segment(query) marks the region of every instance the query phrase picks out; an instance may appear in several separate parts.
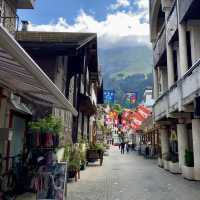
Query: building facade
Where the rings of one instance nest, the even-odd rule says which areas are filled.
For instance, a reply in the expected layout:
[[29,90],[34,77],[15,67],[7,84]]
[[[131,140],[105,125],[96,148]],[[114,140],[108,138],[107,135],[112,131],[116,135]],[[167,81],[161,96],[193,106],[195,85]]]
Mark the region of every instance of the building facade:
[[[200,180],[200,134],[198,130],[200,126],[199,113],[199,104],[200,86],[199,82],[200,58],[200,43],[199,39],[200,29],[200,14],[198,10],[200,9],[200,2],[197,0],[150,0],[150,20],[151,40],[153,47],[153,56],[154,64],[153,68],[154,74],[154,97],[156,101],[153,110],[155,123],[159,130],[163,155],[170,153],[177,154],[180,171],[184,176],[185,171],[184,170],[187,164],[185,158],[186,150],[193,152],[194,161],[194,165],[192,173],[195,180]],[[173,147],[175,143],[177,143],[177,147]]]
[[96,112],[97,101],[97,97],[100,88],[99,75],[99,69],[97,59],[97,38],[96,34],[82,33],[63,33],[22,31],[16,34],[16,37],[19,42],[38,64],[62,92],[73,106],[78,110],[78,117],[75,117],[68,111],[53,107],[49,110],[50,113],[62,119],[64,125],[63,136],[63,143],[70,142],[71,139],[75,144],[80,137],[89,139],[91,130],[95,121],[94,116]]
[[[78,114],[76,110],[64,95],[60,89],[48,78],[46,74],[15,39],[16,31],[16,13],[17,9],[32,9],[34,6],[35,0],[20,0],[16,1],[12,0],[1,0],[0,3],[0,73],[0,155],[5,158],[3,162],[3,170],[8,170],[10,163],[10,156],[15,156],[24,152],[25,135],[27,131],[27,124],[33,115],[33,110],[30,109],[33,104],[38,106],[41,109],[44,105],[50,107],[54,106],[67,110],[75,116]],[[42,111],[46,114],[46,109]]]

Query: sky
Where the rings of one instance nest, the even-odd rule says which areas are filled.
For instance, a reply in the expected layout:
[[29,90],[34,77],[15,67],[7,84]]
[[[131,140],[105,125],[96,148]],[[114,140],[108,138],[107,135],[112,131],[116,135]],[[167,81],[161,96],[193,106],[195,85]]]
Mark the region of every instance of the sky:
[[99,47],[105,49],[119,47],[125,47],[143,45],[149,46],[149,22],[148,12],[149,0],[36,0],[35,10],[19,10],[18,14],[21,20],[28,20],[30,23],[29,30],[34,31],[55,31],[78,32],[97,32]]

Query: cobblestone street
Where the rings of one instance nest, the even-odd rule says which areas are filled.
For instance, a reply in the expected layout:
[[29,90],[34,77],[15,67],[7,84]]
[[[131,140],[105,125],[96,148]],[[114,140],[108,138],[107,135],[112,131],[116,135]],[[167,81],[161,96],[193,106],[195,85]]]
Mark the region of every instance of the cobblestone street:
[[88,167],[85,171],[81,172],[81,179],[77,182],[72,182],[68,184],[68,196],[67,200],[195,200],[200,199],[200,183],[185,180],[179,175],[174,175],[162,169],[158,168],[155,161],[142,159],[144,157],[139,156],[135,153],[130,152],[129,154],[121,155],[118,148],[111,148],[109,157],[105,157],[104,162],[102,167],[92,165]]

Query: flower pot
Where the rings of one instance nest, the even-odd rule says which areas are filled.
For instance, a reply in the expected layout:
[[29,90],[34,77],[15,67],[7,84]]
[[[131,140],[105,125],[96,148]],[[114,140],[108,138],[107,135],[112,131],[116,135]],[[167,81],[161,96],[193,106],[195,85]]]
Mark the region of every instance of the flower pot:
[[68,177],[69,179],[76,178],[77,174],[77,171],[75,170],[68,170]]
[[194,180],[194,167],[183,166],[182,169],[182,174],[184,178],[190,180]]
[[161,158],[160,158],[158,158],[158,166],[162,168],[163,168],[163,164],[164,166],[163,161]]
[[196,181],[200,181],[200,168],[199,167],[195,167],[194,170],[194,178]]
[[169,171],[169,161],[165,160],[163,161],[164,165],[164,169],[168,171]]
[[86,163],[81,163],[80,168],[81,172],[82,171],[86,169]]
[[100,167],[102,165],[103,161],[103,152],[102,151],[89,149],[89,151],[88,149],[86,154],[87,162],[88,165],[88,162],[97,162],[95,161],[100,160]]
[[169,163],[169,171],[172,173],[176,174],[180,174],[181,172],[180,168],[179,167],[179,163],[178,162],[174,163],[171,161]]

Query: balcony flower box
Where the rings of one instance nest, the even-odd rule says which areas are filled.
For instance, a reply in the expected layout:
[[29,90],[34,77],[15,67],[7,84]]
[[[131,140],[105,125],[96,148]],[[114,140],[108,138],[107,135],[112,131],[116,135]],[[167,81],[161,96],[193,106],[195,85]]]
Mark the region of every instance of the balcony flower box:
[[181,172],[180,168],[179,167],[179,162],[175,162],[169,161],[169,171],[174,174],[180,174]]
[[185,179],[191,180],[195,180],[194,171],[194,161],[193,152],[189,150],[186,149],[185,152],[185,164],[182,168],[182,174]]
[[183,166],[182,169],[182,176],[186,179],[190,180],[194,180],[194,167]]
[[164,169],[168,171],[169,171],[169,161],[165,160],[163,161],[164,165]]

